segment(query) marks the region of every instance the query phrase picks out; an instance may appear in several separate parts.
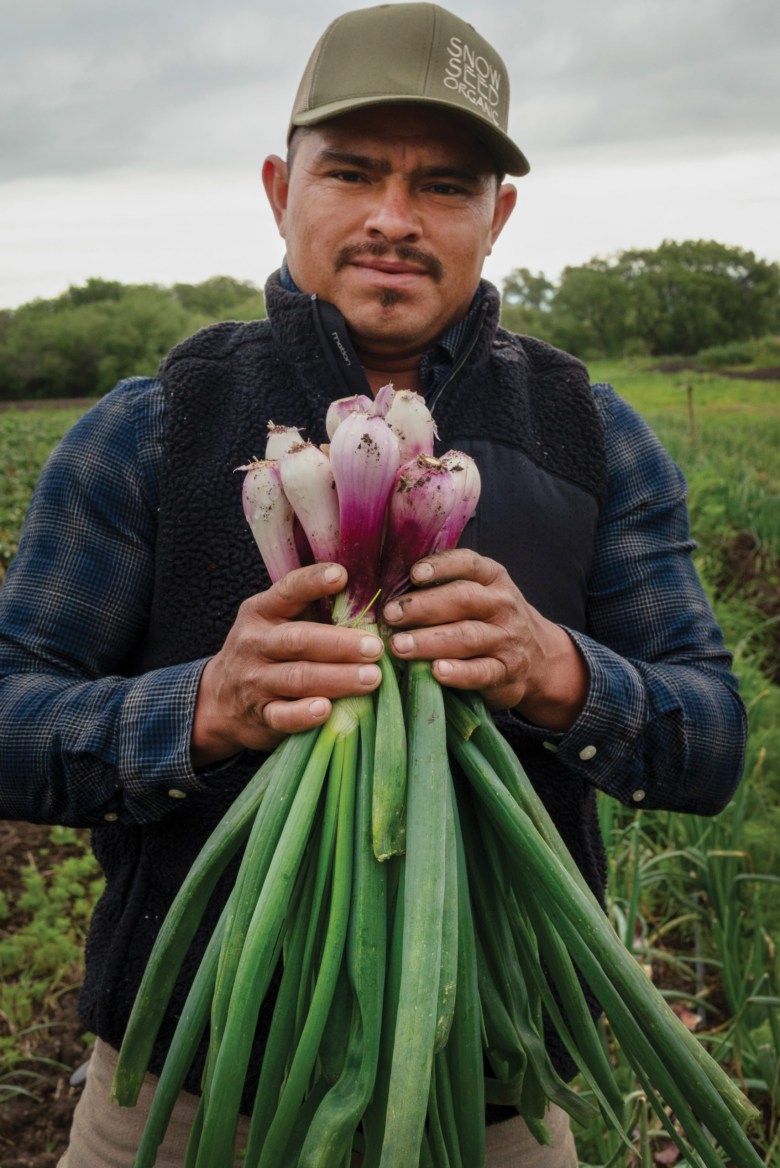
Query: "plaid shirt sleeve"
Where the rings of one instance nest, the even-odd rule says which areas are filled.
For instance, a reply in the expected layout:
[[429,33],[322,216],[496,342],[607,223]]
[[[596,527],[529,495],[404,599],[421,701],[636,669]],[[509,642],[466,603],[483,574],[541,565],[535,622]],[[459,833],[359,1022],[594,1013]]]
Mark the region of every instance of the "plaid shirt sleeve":
[[34,493],[18,550],[0,594],[0,816],[89,827],[102,821],[143,822],[162,817],[181,798],[208,785],[211,772],[194,772],[190,762],[190,734],[197,687],[205,660],[128,677],[128,666],[144,633],[151,595],[162,421],[162,389],[155,379],[134,379],[120,384],[77,422],[48,460]]
[[644,421],[608,385],[594,385],[594,399],[604,422],[610,487],[601,514],[590,581],[587,635],[569,630],[590,671],[589,695],[581,716],[568,732],[555,735],[525,727],[551,750],[560,764],[626,804],[714,815],[728,802],[742,774],[747,720],[721,634],[690,557],[695,545],[689,535],[685,478]]

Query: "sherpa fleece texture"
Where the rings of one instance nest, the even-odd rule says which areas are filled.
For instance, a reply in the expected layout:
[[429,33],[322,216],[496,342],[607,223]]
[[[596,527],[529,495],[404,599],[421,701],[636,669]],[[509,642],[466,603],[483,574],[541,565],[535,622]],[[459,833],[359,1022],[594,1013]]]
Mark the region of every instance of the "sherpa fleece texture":
[[[330,400],[346,395],[317,341],[310,297],[284,290],[276,274],[265,287],[269,320],[212,325],[173,349],[160,368],[166,394],[165,436],[154,599],[146,638],[136,666],[139,671],[204,658],[219,650],[243,600],[269,583],[242,512],[240,465],[264,452],[267,421],[298,426],[312,442],[325,442],[324,418]],[[584,628],[587,579],[606,468],[602,433],[582,363],[537,340],[515,336],[498,327],[499,296],[486,282],[477,332],[465,342],[469,358],[437,395],[435,411],[441,449],[468,449],[478,458],[484,488],[477,514],[463,541],[506,564],[521,589],[545,614],[574,628]],[[96,829],[93,844],[107,878],[107,889],[94,916],[87,946],[87,974],[80,1005],[85,1026],[113,1045],[120,1045],[135,994],[160,924],[196,853],[263,758],[247,751],[222,766],[206,791],[177,802],[171,813],[156,823],[125,829]],[[602,895],[605,869],[593,790],[579,779],[556,769],[555,758],[524,733],[521,722],[506,714],[499,723],[528,770],[591,886]],[[192,978],[234,877],[237,860],[222,879],[187,957],[155,1048],[150,1069],[158,1073]],[[263,1009],[243,1106],[249,1110],[270,1018],[270,999]],[[574,1070],[556,1040],[549,1043],[555,1063],[566,1076]],[[186,1089],[198,1092],[204,1049],[187,1079]],[[489,1119],[507,1118],[504,1109],[491,1109]]]

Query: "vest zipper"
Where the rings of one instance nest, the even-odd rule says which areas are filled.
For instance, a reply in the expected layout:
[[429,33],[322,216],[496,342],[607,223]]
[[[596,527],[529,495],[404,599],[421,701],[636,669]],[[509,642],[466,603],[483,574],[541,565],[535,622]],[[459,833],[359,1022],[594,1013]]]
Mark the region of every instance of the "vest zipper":
[[354,349],[342,314],[331,304],[318,298],[316,294],[311,294],[310,300],[316,333],[327,362],[342,387],[349,392],[343,396],[363,395],[373,396],[361,363]]
[[433,414],[436,405],[444,392],[458,374],[470,356],[481,333],[485,317],[489,309],[488,301],[484,299],[479,306],[478,315],[471,333],[451,369],[434,391],[427,403],[429,411]]

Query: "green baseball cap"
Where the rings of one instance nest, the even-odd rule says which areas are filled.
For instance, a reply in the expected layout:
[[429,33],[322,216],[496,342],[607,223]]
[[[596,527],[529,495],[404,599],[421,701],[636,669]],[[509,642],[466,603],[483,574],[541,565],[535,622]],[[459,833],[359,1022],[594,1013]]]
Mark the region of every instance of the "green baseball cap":
[[374,105],[411,102],[431,105],[464,119],[493,156],[502,172],[523,176],[531,169],[524,155],[508,135],[509,79],[505,64],[495,50],[467,23],[438,5],[429,3],[396,3],[355,10],[339,16],[327,27],[308,61],[294,104],[287,141],[297,126],[312,126],[350,111]]

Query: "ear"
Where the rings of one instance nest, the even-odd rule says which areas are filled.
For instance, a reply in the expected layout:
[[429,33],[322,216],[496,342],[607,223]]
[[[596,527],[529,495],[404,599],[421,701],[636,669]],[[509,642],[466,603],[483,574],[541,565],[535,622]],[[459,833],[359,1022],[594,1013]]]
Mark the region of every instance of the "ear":
[[491,228],[490,237],[491,249],[501,233],[516,204],[517,198],[517,189],[512,183],[503,183],[498,189]]
[[275,218],[280,235],[284,238],[288,193],[289,188],[287,163],[277,155],[272,155],[265,159],[262,170],[262,178],[267,197]]

